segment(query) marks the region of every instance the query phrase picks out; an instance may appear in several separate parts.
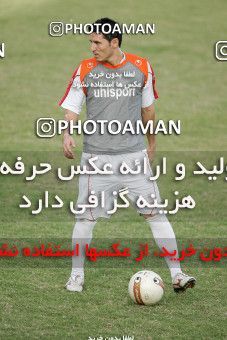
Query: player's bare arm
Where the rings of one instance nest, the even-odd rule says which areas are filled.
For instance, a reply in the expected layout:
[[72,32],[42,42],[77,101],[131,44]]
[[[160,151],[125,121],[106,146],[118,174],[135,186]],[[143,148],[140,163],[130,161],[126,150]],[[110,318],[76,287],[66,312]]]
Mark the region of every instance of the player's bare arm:
[[[75,147],[75,143],[73,138],[69,133],[68,129],[66,129],[65,131],[64,129],[63,140],[63,150],[65,157],[69,158],[70,159],[75,159],[74,154],[72,150],[72,147]],[[69,110],[66,110],[65,116],[65,120],[67,121],[71,121],[76,122],[78,119],[78,115],[75,113]]]
[[[149,122],[147,121],[153,121],[153,125],[155,122],[155,111],[154,104],[152,104],[149,106],[141,109],[142,122],[145,127],[147,123]],[[147,151],[149,159],[152,160],[154,159],[155,150],[156,146],[155,139],[155,135],[148,132],[147,131],[146,137],[147,135],[148,144]]]

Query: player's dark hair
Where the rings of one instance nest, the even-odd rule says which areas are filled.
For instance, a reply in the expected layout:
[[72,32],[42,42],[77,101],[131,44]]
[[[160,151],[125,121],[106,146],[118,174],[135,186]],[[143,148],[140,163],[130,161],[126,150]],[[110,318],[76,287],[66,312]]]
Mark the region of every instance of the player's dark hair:
[[[93,33],[102,33],[105,39],[109,41],[110,42],[115,38],[117,38],[119,42],[119,47],[121,46],[122,40],[122,33],[119,32],[119,30],[115,30],[114,29],[115,25],[119,25],[117,26],[120,27],[121,30],[121,27],[119,23],[109,18],[105,17],[106,18],[103,18],[96,20],[93,24]],[[111,32],[109,33],[107,33],[103,32],[102,28],[104,24],[109,24],[111,28]],[[98,25],[94,25],[95,24],[100,24]],[[114,30],[114,33],[113,31]]]

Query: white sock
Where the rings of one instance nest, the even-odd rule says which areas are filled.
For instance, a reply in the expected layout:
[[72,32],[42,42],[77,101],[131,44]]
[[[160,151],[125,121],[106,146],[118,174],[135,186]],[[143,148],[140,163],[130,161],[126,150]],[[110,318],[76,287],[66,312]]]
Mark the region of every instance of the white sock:
[[71,276],[75,278],[78,275],[82,277],[84,277],[84,271],[85,251],[85,247],[87,243],[89,245],[92,239],[92,232],[94,227],[96,223],[96,221],[83,220],[78,220],[75,225],[73,230],[72,239],[72,249],[75,249],[77,243],[79,246],[79,255],[77,256],[73,256],[72,259],[72,267]]
[[[149,224],[154,238],[156,243],[161,251],[164,246],[168,251],[172,252],[172,251],[176,250],[177,252],[175,257],[179,257],[178,253],[178,249],[174,232],[172,227],[165,215],[161,215],[159,214],[152,217],[150,217],[146,219]],[[170,257],[165,257],[166,262],[170,271],[171,277],[173,279],[177,273],[182,272],[181,268],[180,263],[179,261],[172,261],[168,258]]]

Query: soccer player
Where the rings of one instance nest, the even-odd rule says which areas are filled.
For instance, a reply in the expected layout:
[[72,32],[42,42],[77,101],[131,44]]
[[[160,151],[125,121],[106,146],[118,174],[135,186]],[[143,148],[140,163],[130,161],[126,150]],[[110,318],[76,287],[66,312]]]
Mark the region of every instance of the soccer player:
[[[154,102],[158,97],[155,87],[155,78],[153,70],[149,62],[144,58],[121,51],[122,35],[118,30],[114,30],[117,23],[109,18],[103,18],[93,23],[93,31],[89,36],[93,58],[82,61],[74,73],[64,96],[58,105],[66,110],[65,120],[77,122],[84,101],[86,101],[87,118],[96,122],[100,120],[107,122],[117,120],[122,124],[129,120],[134,124],[138,119],[145,125],[150,121],[154,122],[155,118]],[[150,181],[149,177],[153,175],[148,161],[153,159],[155,150],[155,134],[147,134],[148,145],[146,149],[144,134],[121,133],[110,135],[107,130],[102,134],[98,129],[94,134],[84,134],[83,151],[81,162],[81,166],[88,164],[88,159],[98,156],[97,163],[101,166],[106,163],[111,163],[115,171],[123,161],[132,167],[136,160],[146,159],[149,170],[149,174],[125,175],[117,173],[110,175],[79,175],[79,191],[77,204],[87,204],[89,195],[93,190],[98,197],[101,192],[105,193],[105,207],[89,208],[77,217],[72,236],[73,250],[77,242],[83,250],[80,256],[72,256],[72,269],[70,277],[66,285],[67,290],[75,292],[81,292],[84,284],[84,264],[85,256],[84,247],[91,242],[93,229],[99,217],[110,217],[107,213],[113,202],[113,191],[127,188],[130,201],[135,205],[137,199],[141,195],[150,203],[154,202],[154,197],[160,202],[159,190],[155,181]],[[165,215],[159,213],[158,209],[151,209],[147,207],[141,208],[136,207],[137,211],[143,216],[150,226],[155,241],[159,248],[166,247],[169,251],[178,250],[174,232],[171,225]],[[194,277],[182,273],[179,261],[171,261],[169,257],[165,257],[171,275],[173,287],[176,292],[184,291],[189,287],[193,287],[196,281]],[[63,138],[64,155],[68,158],[75,158],[72,149],[75,145],[74,140],[66,129]],[[110,33],[106,33],[105,28],[111,27]]]

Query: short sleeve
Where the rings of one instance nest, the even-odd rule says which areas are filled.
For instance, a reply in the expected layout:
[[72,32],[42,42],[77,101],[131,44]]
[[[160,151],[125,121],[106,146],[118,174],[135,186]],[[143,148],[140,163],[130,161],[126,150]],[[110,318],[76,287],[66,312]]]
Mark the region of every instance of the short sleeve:
[[80,76],[81,64],[76,70],[74,73],[65,93],[65,94],[59,103],[59,104],[62,108],[67,109],[77,114],[79,114],[81,111],[85,100],[85,96],[80,79]]
[[150,106],[158,97],[157,91],[155,89],[155,76],[153,71],[149,63],[147,61],[148,67],[148,75],[146,84],[143,89],[142,92],[142,108],[144,108]]

